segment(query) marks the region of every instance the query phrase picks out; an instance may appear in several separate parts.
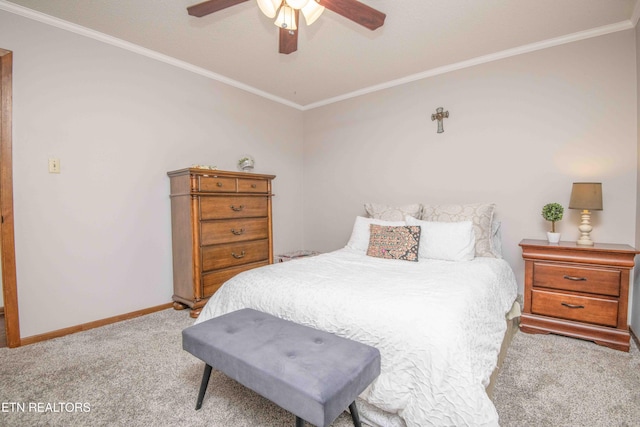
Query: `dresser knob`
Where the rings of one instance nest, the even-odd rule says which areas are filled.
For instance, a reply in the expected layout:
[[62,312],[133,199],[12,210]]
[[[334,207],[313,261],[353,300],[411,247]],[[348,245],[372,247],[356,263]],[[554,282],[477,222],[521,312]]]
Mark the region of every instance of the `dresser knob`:
[[244,205],[241,205],[237,207],[235,205],[231,205],[230,208],[234,211],[238,212],[243,210],[244,209]]
[[231,232],[235,235],[239,235],[243,234],[245,230],[243,228],[239,230],[233,229],[231,229]]
[[243,250],[239,255],[233,252],[232,251],[232,256],[236,259],[240,259],[244,257],[245,255],[245,251]]
[[223,185],[223,183],[222,182],[218,182],[215,184],[219,187],[222,187]]
[[251,184],[251,188],[255,188],[258,186],[255,184]]

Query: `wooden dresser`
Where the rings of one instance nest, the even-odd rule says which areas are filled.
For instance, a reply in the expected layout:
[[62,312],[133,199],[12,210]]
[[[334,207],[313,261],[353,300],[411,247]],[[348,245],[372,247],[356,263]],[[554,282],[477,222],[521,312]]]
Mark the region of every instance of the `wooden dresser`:
[[561,242],[557,244],[550,244],[545,240],[523,240],[520,244],[525,262],[525,278],[524,307],[520,324],[521,330],[530,333],[554,333],[593,341],[599,344],[628,352],[630,335],[627,320],[630,271],[634,265],[634,257],[638,253],[632,246],[615,244],[596,244],[592,246],[580,246],[573,242]]
[[169,172],[171,197],[174,303],[174,309],[191,308],[191,317],[197,317],[210,296],[227,280],[243,271],[273,263],[272,234],[272,181],[276,176],[248,173],[189,168]]

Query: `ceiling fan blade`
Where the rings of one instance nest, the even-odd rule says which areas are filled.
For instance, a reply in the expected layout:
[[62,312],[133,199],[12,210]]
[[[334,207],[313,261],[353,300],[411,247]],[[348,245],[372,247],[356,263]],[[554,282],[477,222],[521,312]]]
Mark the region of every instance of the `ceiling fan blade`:
[[187,8],[189,15],[198,17],[202,17],[207,15],[243,2],[247,1],[249,0],[210,0],[191,6]]
[[[282,28],[279,28],[279,53],[284,54],[289,54],[293,52],[297,51],[298,34],[298,30],[290,30]],[[294,10],[295,14],[296,27],[299,23],[299,10]]]
[[387,15],[362,3],[356,0],[318,0],[319,4],[334,12],[339,14],[371,30],[374,30],[385,24],[383,23]]

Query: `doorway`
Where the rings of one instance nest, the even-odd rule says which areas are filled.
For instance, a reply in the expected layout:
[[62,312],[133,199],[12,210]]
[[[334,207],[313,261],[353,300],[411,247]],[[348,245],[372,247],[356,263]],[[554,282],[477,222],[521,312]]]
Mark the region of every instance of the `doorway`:
[[8,347],[20,347],[20,339],[16,275],[13,202],[12,153],[12,74],[13,56],[11,51],[0,48],[0,244],[2,289],[4,308],[4,323],[6,334],[6,343]]

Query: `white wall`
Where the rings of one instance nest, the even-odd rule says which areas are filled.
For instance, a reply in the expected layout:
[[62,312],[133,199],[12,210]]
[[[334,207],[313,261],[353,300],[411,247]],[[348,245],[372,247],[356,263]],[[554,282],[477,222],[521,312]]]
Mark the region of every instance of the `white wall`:
[[[557,201],[567,208],[573,181],[600,180],[603,184],[604,211],[593,213],[593,239],[598,242],[634,244],[636,231],[637,162],[635,33],[629,30],[530,53],[437,76],[309,111],[305,115],[305,248],[327,251],[342,247],[348,239],[355,215],[364,214],[363,203],[374,202],[386,204],[492,202],[497,204],[497,218],[502,221],[505,258],[515,269],[521,288],[523,279],[523,263],[518,242],[524,238],[544,238],[549,225],[540,216],[542,205]],[[563,220],[557,224],[564,240],[578,240],[579,212],[567,210]],[[438,106],[450,111],[450,118],[444,120],[444,133],[438,134],[430,116]]]
[[[247,152],[256,158],[256,172],[274,174],[274,249],[276,253],[302,247],[302,112],[154,60],[78,35],[0,11],[0,47],[13,51],[13,122],[15,231],[20,325],[22,338],[171,302],[172,288],[169,182],[165,172],[198,164],[216,165],[221,169],[236,170],[235,161]],[[61,174],[48,174],[48,157],[60,158]]]

